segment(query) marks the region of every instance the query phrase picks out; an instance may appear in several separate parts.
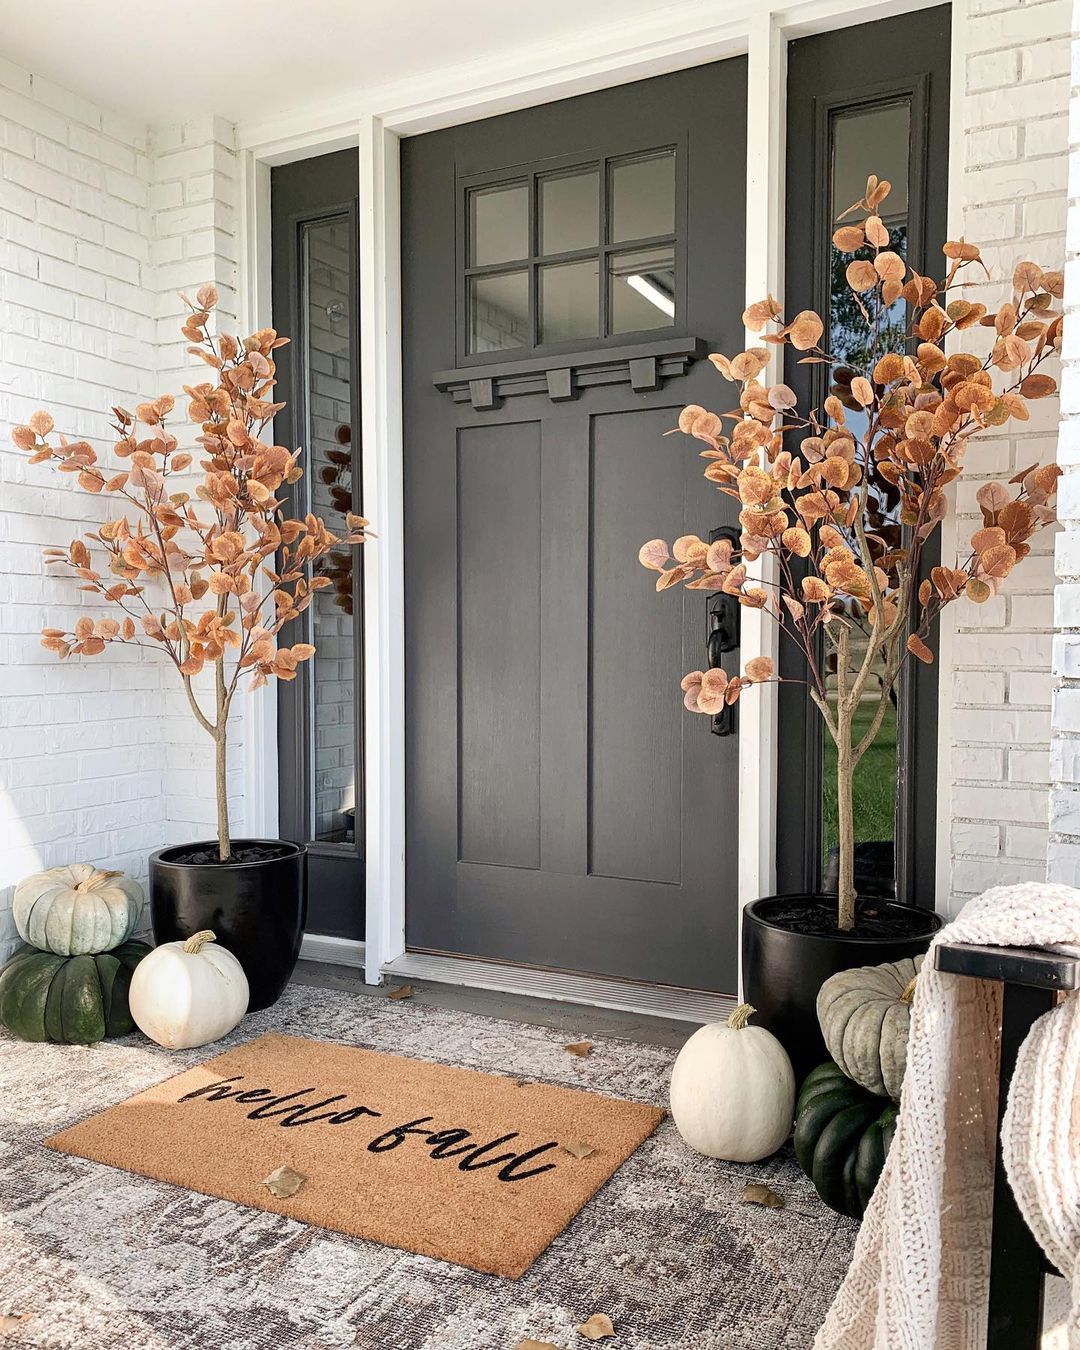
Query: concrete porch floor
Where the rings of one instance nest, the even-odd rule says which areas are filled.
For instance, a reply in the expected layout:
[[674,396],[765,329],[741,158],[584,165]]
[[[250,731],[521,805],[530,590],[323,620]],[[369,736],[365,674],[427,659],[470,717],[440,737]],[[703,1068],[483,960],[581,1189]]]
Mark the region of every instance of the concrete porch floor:
[[[93,1346],[98,1350],[513,1350],[528,1338],[570,1350],[584,1341],[574,1328],[599,1310],[616,1324],[618,1350],[807,1350],[847,1265],[856,1225],[826,1210],[787,1150],[755,1166],[717,1163],[685,1148],[670,1117],[633,1153],[519,1280],[506,1280],[168,1183],[42,1148],[45,1137],[264,1031],[322,1040],[661,1105],[665,1100],[675,1050],[692,1025],[656,1026],[634,1016],[484,992],[423,986],[407,1001],[364,989],[353,972],[305,967],[273,1008],[253,1014],[215,1046],[167,1052],[136,1034],[88,1048],[22,1043],[0,1034],[0,1150],[6,1177],[0,1204],[0,1314],[25,1317],[5,1336],[12,1350]],[[744,1204],[741,1193],[749,1182],[766,1182],[785,1198],[780,1211]],[[567,1055],[565,1045],[582,1038],[594,1042],[588,1058]]]

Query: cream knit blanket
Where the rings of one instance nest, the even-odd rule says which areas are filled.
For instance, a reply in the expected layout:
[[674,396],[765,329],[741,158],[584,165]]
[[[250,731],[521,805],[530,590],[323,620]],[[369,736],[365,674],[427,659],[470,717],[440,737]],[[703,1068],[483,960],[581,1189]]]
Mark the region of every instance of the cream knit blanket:
[[[848,1272],[814,1344],[814,1350],[984,1350],[997,1107],[997,1066],[1001,1003],[1001,984],[936,972],[932,956],[923,963],[913,1002],[906,1072],[896,1133],[879,1183],[865,1215]],[[1059,1270],[1071,1275],[1080,1260],[1080,1104],[1074,1109],[1080,1080],[1080,1017],[1076,995],[1038,1021],[1023,1048],[1013,1081],[1004,1137],[1006,1166],[1022,1212]],[[942,929],[932,943],[1050,946],[1080,942],[1080,891],[1060,885],[1028,883],[993,889],[966,904],[954,922]],[[1080,1350],[1080,1277],[1074,1277],[1070,1348]]]

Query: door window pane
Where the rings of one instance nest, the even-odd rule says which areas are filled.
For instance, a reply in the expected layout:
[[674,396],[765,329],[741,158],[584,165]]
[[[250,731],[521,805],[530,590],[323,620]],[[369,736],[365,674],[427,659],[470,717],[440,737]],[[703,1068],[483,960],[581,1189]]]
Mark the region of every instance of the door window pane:
[[525,270],[491,275],[473,276],[469,283],[470,351],[476,353],[500,351],[524,346],[530,343],[529,318],[528,274]]
[[596,258],[581,262],[543,266],[540,271],[541,343],[556,343],[597,336],[599,329],[598,317],[599,265]]
[[[906,258],[907,251],[907,217],[910,104],[906,101],[839,114],[831,120],[832,214],[833,220],[864,195],[869,173],[891,182],[893,188],[881,204],[878,212],[891,235],[888,248]],[[831,245],[829,350],[845,361],[866,365],[871,334],[856,298],[846,279],[846,269],[852,260],[874,258],[875,250],[868,244],[854,254],[841,253]],[[896,301],[878,338],[878,355],[889,350],[903,351],[906,322],[905,302]],[[847,422],[858,435],[867,425],[866,413],[853,413]],[[860,213],[851,214],[849,221],[862,220]]]
[[540,252],[548,255],[596,247],[599,241],[599,176],[597,170],[592,169],[582,173],[554,175],[540,179]]
[[623,242],[672,234],[675,230],[675,160],[673,152],[665,152],[659,155],[614,163],[610,169],[610,194],[611,242]]
[[[351,366],[350,226],[347,216],[306,226],[303,233],[305,315],[306,437],[311,510],[336,534],[346,533],[345,513],[360,508],[354,501]],[[315,592],[308,614],[315,655],[307,665],[312,702],[310,739],[313,837],[320,841],[353,842],[356,798],[355,656],[354,577],[357,549],[339,545],[317,564],[316,573],[329,577],[333,586]]]
[[467,246],[460,294],[465,298],[467,354],[516,353],[534,346],[605,340],[621,334],[671,328],[675,321],[675,151],[650,149],[608,160],[599,154],[592,161],[554,169],[549,160],[515,168],[516,181],[465,187],[462,199]]
[[[909,168],[910,104],[906,100],[834,114],[830,127],[832,214],[833,220],[864,195],[869,173],[890,181],[893,188],[877,210],[890,233],[889,249],[906,258],[908,245],[907,220]],[[895,883],[895,840],[898,791],[897,727],[903,683],[892,695],[878,733],[856,769],[854,779],[854,832],[856,844],[856,887],[861,895],[891,894]],[[868,244],[854,254],[841,253],[830,242],[829,350],[839,358],[834,374],[850,369],[861,374],[887,351],[904,351],[907,317],[905,301],[897,300],[873,335],[846,280],[846,268],[853,259],[872,259],[876,251]],[[827,733],[823,737],[823,841],[825,888],[836,888],[838,817],[836,797],[836,747]],[[875,534],[891,548],[903,545],[898,490],[871,470],[870,501]],[[873,678],[854,720],[854,737],[859,740],[869,727],[878,704],[881,681]],[[845,409],[846,424],[860,440],[869,429],[866,412]],[[866,642],[857,623],[852,640],[855,661]],[[830,698],[835,699],[835,671],[828,678]],[[855,212],[847,220],[861,222],[864,213]]]
[[891,182],[892,190],[882,209],[888,214],[907,215],[910,105],[906,99],[891,104],[842,112],[833,118],[833,219],[863,196],[868,175],[872,173]]
[[473,189],[469,194],[469,210],[470,266],[483,266],[523,259],[529,256],[529,216],[527,183]]
[[668,246],[612,256],[609,265],[609,294],[611,333],[622,333],[669,327],[675,322],[675,280],[674,247]]

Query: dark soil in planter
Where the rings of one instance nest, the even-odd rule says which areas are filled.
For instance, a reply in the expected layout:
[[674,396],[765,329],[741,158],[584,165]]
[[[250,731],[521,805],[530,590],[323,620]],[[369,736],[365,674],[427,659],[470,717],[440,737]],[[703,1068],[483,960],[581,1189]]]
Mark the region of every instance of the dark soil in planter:
[[873,900],[857,901],[854,927],[841,934],[837,919],[837,901],[835,897],[823,896],[820,901],[810,903],[798,897],[780,897],[760,905],[759,913],[770,922],[791,932],[822,937],[874,942],[903,940],[934,932],[940,924],[931,912],[910,910],[899,912],[895,906],[889,906]]
[[270,861],[288,856],[294,851],[290,846],[279,844],[241,841],[232,845],[230,858],[226,860],[219,859],[217,846],[193,845],[187,848],[180,846],[169,851],[169,861],[180,865],[219,866],[226,867]]

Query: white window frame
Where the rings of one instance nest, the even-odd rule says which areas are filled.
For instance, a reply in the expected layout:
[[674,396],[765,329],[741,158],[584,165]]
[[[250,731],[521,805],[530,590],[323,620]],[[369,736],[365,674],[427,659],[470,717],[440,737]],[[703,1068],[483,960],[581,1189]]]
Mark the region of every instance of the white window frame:
[[[401,138],[742,54],[748,57],[746,301],[771,294],[783,301],[784,203],[787,42],[793,38],[934,6],[938,0],[724,0],[724,18],[703,23],[701,5],[684,5],[582,35],[575,43],[535,44],[490,62],[469,64],[365,92],[343,102],[237,127],[242,169],[240,312],[248,330],[270,323],[270,167],[352,146],[358,147],[363,501],[379,537],[364,553],[365,668],[366,936],[364,943],[311,936],[304,954],[360,967],[368,984],[379,984],[387,966],[405,955],[405,764],[401,301],[399,150]],[[740,705],[739,808],[739,908],[775,888],[777,698],[771,684]],[[248,831],[272,838],[278,830],[276,704],[272,683],[258,694],[246,724],[245,805]],[[954,0],[950,204],[956,200],[964,147],[958,103],[966,0]],[[749,609],[743,616],[746,649],[775,655],[776,627]],[[949,866],[947,819],[938,819],[939,885]],[[941,690],[951,688],[951,644],[943,641]],[[947,791],[943,777],[938,810],[947,814]]]

